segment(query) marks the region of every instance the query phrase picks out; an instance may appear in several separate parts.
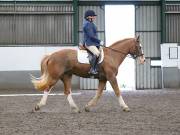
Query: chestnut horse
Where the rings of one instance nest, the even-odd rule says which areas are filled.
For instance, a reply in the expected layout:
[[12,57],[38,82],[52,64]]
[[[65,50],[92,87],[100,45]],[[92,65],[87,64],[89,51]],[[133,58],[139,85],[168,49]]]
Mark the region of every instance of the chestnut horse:
[[[42,75],[40,78],[36,78],[32,76],[32,84],[33,82],[35,88],[39,90],[44,91],[44,94],[41,100],[35,107],[35,111],[39,110],[41,106],[45,105],[49,93],[50,93],[51,89],[56,83],[59,79],[63,82],[64,86],[64,93],[66,96],[71,108],[74,112],[80,112],[79,108],[78,107],[75,103],[72,97],[71,90],[71,79],[73,74],[82,77],[87,78],[91,77],[90,76],[88,72],[90,69],[90,65],[88,64],[82,64],[78,62],[77,57],[77,50],[69,49],[65,49],[55,52],[50,55],[45,56],[41,62],[41,69]],[[99,71],[98,75],[94,76],[99,80],[99,83],[98,88],[95,95],[88,103],[85,107],[85,111],[89,111],[91,107],[96,105],[98,101],[102,94],[102,93],[107,81],[109,81],[118,99],[119,103],[119,104],[123,109],[125,111],[129,111],[130,109],[125,103],[122,97],[117,81],[116,76],[118,72],[118,69],[120,65],[126,57],[129,54],[134,57],[139,57],[140,63],[143,64],[145,60],[145,58],[139,41],[139,37],[135,37],[137,38],[130,38],[118,41],[113,44],[109,47],[105,47],[103,48],[104,54],[104,58],[103,62],[99,65]]]

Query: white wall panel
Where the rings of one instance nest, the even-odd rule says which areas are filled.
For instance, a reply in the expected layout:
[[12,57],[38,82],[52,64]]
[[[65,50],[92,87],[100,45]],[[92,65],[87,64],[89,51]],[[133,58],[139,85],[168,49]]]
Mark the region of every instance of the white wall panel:
[[17,71],[34,70],[40,70],[40,63],[45,54],[49,54],[59,50],[61,50],[65,48],[77,49],[77,47],[1,47],[0,50],[0,61],[1,65],[0,67],[0,71]]

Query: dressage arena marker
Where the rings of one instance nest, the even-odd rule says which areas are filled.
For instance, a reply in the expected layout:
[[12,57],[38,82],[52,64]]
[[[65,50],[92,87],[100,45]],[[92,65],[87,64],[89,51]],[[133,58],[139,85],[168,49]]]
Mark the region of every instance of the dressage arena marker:
[[[3,94],[1,95],[0,96],[1,97],[11,97],[24,96],[41,96],[45,94]],[[47,95],[52,96],[56,96],[57,95],[64,96],[64,93],[52,93]],[[79,92],[77,93],[72,93],[72,95],[81,95],[81,93]]]

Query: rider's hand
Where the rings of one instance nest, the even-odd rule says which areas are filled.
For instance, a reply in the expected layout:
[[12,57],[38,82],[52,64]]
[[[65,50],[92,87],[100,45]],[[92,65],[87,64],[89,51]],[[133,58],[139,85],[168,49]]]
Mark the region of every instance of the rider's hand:
[[100,45],[103,46],[104,46],[104,42],[102,41],[100,41]]

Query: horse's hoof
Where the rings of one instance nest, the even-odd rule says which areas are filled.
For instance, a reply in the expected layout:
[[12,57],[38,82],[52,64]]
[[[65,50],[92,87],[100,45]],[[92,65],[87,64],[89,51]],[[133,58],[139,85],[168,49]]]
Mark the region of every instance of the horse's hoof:
[[34,109],[36,111],[40,110],[40,108],[37,104]]
[[73,107],[71,108],[73,112],[77,113],[81,113],[81,112],[79,108],[78,108]]
[[122,109],[124,110],[122,111],[126,112],[130,112],[130,111],[129,107],[126,107]]
[[85,111],[87,112],[91,112],[90,111],[89,107],[85,107]]
[[73,112],[77,113],[81,113],[82,112],[78,109],[74,109]]
[[78,113],[81,113],[81,111],[79,110],[75,111]]

